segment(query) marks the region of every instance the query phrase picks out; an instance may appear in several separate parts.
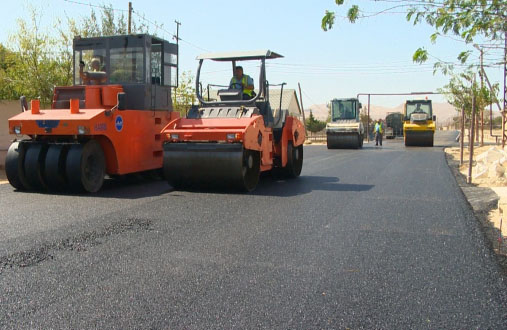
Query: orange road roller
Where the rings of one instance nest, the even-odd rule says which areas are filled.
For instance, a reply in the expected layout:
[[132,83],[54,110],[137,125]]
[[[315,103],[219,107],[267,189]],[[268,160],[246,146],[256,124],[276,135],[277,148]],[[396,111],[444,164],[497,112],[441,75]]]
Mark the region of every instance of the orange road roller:
[[9,131],[17,137],[8,150],[5,165],[7,177],[11,185],[18,190],[93,192],[100,190],[106,174],[112,176],[161,169],[163,162],[163,155],[161,131],[169,122],[173,122],[179,115],[172,111],[171,89],[174,85],[175,77],[171,74],[177,71],[177,45],[149,35],[126,35],[94,38],[75,38],[73,43],[74,85],[66,87],[55,87],[51,109],[41,109],[39,100],[32,100],[30,109],[24,97],[21,98],[21,113],[9,119]]
[[[191,188],[195,186],[216,187],[223,187],[248,191],[254,190],[258,183],[261,172],[274,171],[288,178],[299,177],[303,164],[303,144],[305,140],[305,128],[300,120],[301,112],[300,108],[292,113],[280,105],[270,104],[269,91],[269,84],[266,78],[266,60],[276,59],[283,56],[269,50],[259,51],[208,54],[198,56],[199,63],[196,80],[196,90],[199,106],[190,110],[185,118],[175,118],[161,131],[164,139],[164,152],[163,169],[165,178],[176,189]],[[232,63],[232,70],[235,75],[227,89],[216,90],[216,99],[204,99],[200,79],[204,60]],[[253,61],[260,62],[259,87],[257,91],[253,91],[253,81],[250,77],[242,75],[243,68],[235,64],[240,61]],[[283,83],[281,87],[283,93]]]

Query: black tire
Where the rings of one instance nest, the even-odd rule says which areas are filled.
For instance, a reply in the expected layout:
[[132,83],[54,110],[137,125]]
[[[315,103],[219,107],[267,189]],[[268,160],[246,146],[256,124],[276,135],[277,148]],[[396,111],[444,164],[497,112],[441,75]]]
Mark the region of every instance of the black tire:
[[68,149],[67,145],[58,145],[52,144],[49,148],[46,154],[45,162],[44,175],[44,179],[49,189],[57,191],[63,191],[67,189],[67,183],[65,173],[66,157]]
[[253,191],[256,187],[259,181],[260,175],[260,152],[244,149],[243,153],[242,170],[242,185],[241,190],[248,192]]
[[302,170],[303,162],[303,146],[301,145],[297,147],[293,147],[292,141],[287,144],[287,162],[286,167],[282,168],[284,173],[287,178],[295,178],[299,176]]
[[66,175],[69,186],[72,191],[79,192],[86,191],[84,192],[95,193],[102,187],[104,180],[106,166],[104,153],[99,143],[93,139],[83,144],[77,144],[72,146],[68,152],[66,162]]
[[15,189],[20,190],[26,190],[30,188],[26,179],[24,169],[24,162],[27,146],[27,144],[19,141],[16,141],[11,144],[6,155],[5,166],[6,175],[9,182]]
[[24,163],[25,176],[29,186],[36,190],[44,190],[48,188],[45,182],[43,177],[45,161],[46,154],[48,147],[48,145],[44,143],[32,143],[26,152]]

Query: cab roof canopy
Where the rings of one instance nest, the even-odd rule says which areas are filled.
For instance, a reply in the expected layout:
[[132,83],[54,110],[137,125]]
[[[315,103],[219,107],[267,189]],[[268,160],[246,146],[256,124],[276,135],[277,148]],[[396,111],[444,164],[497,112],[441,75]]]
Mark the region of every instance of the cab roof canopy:
[[255,51],[245,51],[227,52],[213,53],[203,54],[197,57],[197,60],[202,60],[207,59],[205,60],[224,61],[244,61],[249,60],[272,59],[284,57],[277,53],[273,52],[269,50],[257,50]]

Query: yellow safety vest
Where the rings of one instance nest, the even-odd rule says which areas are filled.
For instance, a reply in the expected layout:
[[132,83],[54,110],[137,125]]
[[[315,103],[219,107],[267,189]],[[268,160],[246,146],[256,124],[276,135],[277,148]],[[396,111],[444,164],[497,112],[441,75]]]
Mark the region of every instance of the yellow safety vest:
[[375,126],[375,132],[380,132],[378,133],[382,134],[382,125],[378,123],[376,123]]
[[[248,95],[252,97],[253,95],[253,90],[245,89],[245,87],[247,86],[248,78],[250,77],[244,74],[241,80],[241,84],[243,87],[243,93]],[[232,83],[235,84],[239,83],[235,76],[232,79]]]

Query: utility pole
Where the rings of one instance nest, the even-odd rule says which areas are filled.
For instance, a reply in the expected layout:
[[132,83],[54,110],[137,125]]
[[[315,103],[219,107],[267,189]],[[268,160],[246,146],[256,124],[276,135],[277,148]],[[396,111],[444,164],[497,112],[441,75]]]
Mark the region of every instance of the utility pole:
[[[480,68],[481,68],[480,72],[481,86],[481,93],[484,85],[483,68],[483,54],[484,52],[482,48],[480,48]],[[481,135],[480,146],[483,146],[484,144],[484,109],[480,109],[481,121]]]
[[465,107],[463,106],[461,110],[461,124],[460,143],[460,166],[464,165],[463,164],[464,145],[465,129]]
[[504,103],[502,115],[502,150],[505,146],[505,119],[507,104],[506,96],[507,92],[506,80],[507,74],[507,30],[504,35],[504,88],[503,95]]
[[179,34],[179,28],[181,24],[179,21],[175,20],[177,30],[176,31],[176,36],[175,36],[177,48],[177,59],[176,57],[177,62],[176,82],[176,89],[179,85],[179,39],[180,41]]
[[131,28],[132,10],[133,12],[132,3],[133,2],[129,2],[128,5],[128,34],[130,35],[132,33]]
[[472,168],[473,162],[474,140],[474,135],[475,121],[474,119],[476,114],[475,99],[475,94],[473,88],[475,84],[475,75],[474,75],[471,92],[472,92],[472,110],[471,123],[470,142],[469,140],[470,145],[469,160],[469,165],[467,181],[469,184],[472,183]]
[[368,94],[368,100],[367,117],[367,134],[366,132],[367,138],[367,142],[371,141],[370,140],[369,136],[370,132],[369,124],[370,118],[370,94]]
[[299,93],[300,97],[301,107],[302,111],[303,121],[305,129],[305,135],[307,135],[306,121],[305,116],[303,102],[301,89],[299,81],[298,83]]

